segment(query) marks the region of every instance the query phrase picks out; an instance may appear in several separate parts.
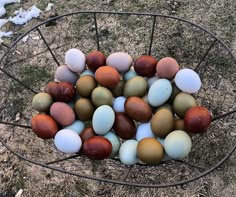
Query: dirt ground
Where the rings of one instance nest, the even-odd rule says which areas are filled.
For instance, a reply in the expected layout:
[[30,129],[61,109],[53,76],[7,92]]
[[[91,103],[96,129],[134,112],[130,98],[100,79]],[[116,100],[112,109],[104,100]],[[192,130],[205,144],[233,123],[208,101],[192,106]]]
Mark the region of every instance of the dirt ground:
[[[81,178],[41,167],[20,159],[10,152],[0,143],[0,197],[11,197],[16,195],[24,197],[39,196],[47,197],[72,196],[167,196],[201,197],[210,196],[218,197],[222,196],[229,197],[236,196],[236,157],[235,153],[219,168],[207,176],[193,182],[178,186],[165,188],[147,188],[118,185],[99,182]],[[187,1],[179,0],[174,1],[158,0],[132,0],[128,1],[104,0],[100,1],[86,0],[49,1],[43,0],[22,0],[20,4],[11,4],[6,7],[8,15],[12,15],[13,11],[20,7],[27,8],[35,3],[43,11],[49,2],[56,4],[51,11],[42,13],[40,17],[23,26],[6,25],[6,29],[15,31],[12,39],[5,39],[4,44],[9,46],[21,35],[35,25],[51,17],[79,10],[146,12],[165,14],[180,17],[200,25],[211,31],[224,41],[236,55],[236,0],[230,0],[191,0]],[[183,163],[169,162],[156,167],[136,166],[131,169],[112,160],[97,162],[92,162],[84,158],[77,158],[51,165],[71,172],[115,180],[123,180],[137,183],[158,184],[191,178],[210,168],[220,161],[229,151],[236,141],[236,115],[234,114],[213,122],[208,132],[202,136],[193,136],[193,150],[189,156],[184,162],[194,163],[203,168],[192,167]],[[218,42],[213,45],[209,54],[203,61],[198,70],[204,86],[196,97],[199,104],[208,107],[215,116],[236,109],[236,65],[232,58]],[[212,37],[196,28],[192,28],[189,24],[157,17],[152,48],[152,54],[158,58],[169,55],[177,59],[181,66],[195,68],[209,47],[215,41]],[[101,15],[97,14],[100,45],[100,50],[107,54],[116,51],[127,51],[134,57],[148,53],[153,18],[146,16],[133,16]],[[27,42],[20,41],[3,61],[0,66],[35,91],[40,91],[51,78],[53,72],[57,66],[37,31],[31,31]],[[95,27],[93,21],[93,15],[84,14],[71,16],[57,20],[55,23],[44,25],[39,29],[45,37],[53,51],[59,63],[63,64],[65,51],[72,47],[78,47],[86,53],[96,48],[95,33]],[[24,87],[1,72],[0,77],[0,120],[20,124],[29,125],[30,119],[35,112],[31,109],[30,103],[34,93]],[[18,153],[30,159],[44,163],[66,157],[56,151],[51,140],[46,142],[38,139],[28,129],[0,124],[0,136],[9,147]],[[0,55],[7,51],[6,46],[0,44]]]

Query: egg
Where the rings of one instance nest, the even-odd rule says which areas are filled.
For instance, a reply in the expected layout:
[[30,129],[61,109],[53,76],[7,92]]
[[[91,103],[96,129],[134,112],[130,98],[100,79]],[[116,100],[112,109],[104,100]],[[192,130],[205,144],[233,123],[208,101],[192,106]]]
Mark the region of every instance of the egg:
[[96,136],[96,134],[93,129],[92,126],[90,126],[86,128],[80,133],[80,135],[82,142],[83,143],[90,138],[94,136]]
[[206,132],[209,127],[211,123],[211,118],[212,120],[211,114],[208,110],[207,108],[201,106],[197,106],[188,110],[185,115],[184,120],[184,125],[187,131],[193,133],[201,133]]
[[163,161],[165,161],[172,160],[172,159],[166,152],[164,148],[164,140],[166,139],[158,137],[157,138],[157,139],[161,144],[163,148],[164,152],[164,156],[162,160]]
[[123,95],[123,91],[125,83],[123,80],[120,80],[119,82],[114,88],[110,89],[114,97],[124,96]]
[[175,113],[174,112],[172,105],[168,104],[170,103],[166,103],[158,107],[154,110],[154,114],[155,113],[159,110],[164,109],[168,109],[171,113]]
[[160,109],[154,114],[151,120],[151,128],[153,133],[157,136],[162,138],[169,134],[172,130],[173,132],[174,124],[174,119],[173,114],[169,111],[171,110],[165,109]]
[[115,113],[115,119],[113,127],[113,129],[117,136],[124,139],[130,139],[134,137],[136,133],[136,127],[134,122],[133,121],[127,114],[123,113]]
[[92,120],[92,117],[95,110],[95,108],[93,104],[90,99],[85,98],[81,98],[77,100],[74,107],[75,113],[79,120],[86,121]]
[[149,89],[154,82],[155,82],[159,79],[160,79],[156,74],[155,76],[147,78],[148,87]]
[[155,107],[159,106],[163,104],[168,100],[171,95],[172,90],[172,86],[169,80],[165,79],[160,79],[158,80],[152,84],[148,92],[148,101],[151,106]]
[[93,91],[91,95],[91,99],[93,103],[96,107],[98,107],[102,105],[107,105],[112,106],[113,100],[113,96],[110,90],[104,87],[96,87]]
[[115,112],[125,112],[124,103],[125,105],[126,98],[122,96],[120,96],[116,98],[113,100],[113,108]]
[[79,95],[83,97],[90,97],[92,92],[97,86],[97,84],[95,78],[89,75],[86,75],[81,77],[77,80],[76,85],[76,90]]
[[132,57],[128,54],[123,52],[116,52],[111,54],[107,57],[106,61],[106,65],[114,67],[119,73],[123,73],[127,72],[130,68],[133,62],[133,61]]
[[109,131],[108,133],[103,136],[104,137],[110,141],[112,145],[112,151],[109,157],[109,158],[113,158],[118,154],[120,146],[121,145],[120,140],[113,132]]
[[68,129],[63,129],[59,131],[58,131],[56,135],[55,136],[54,141],[56,148],[60,151],[64,153],[71,154],[78,153],[81,148],[82,144],[81,138],[80,137],[75,131]]
[[186,112],[191,108],[197,106],[197,102],[195,98],[191,95],[187,93],[181,92],[183,93],[179,93],[175,98],[173,104],[173,108],[175,112],[178,116],[178,117],[183,118],[184,118]]
[[79,76],[81,77],[89,75],[90,76],[95,77],[95,73],[91,70],[89,69],[84,70],[82,73],[81,72]]
[[156,72],[156,68],[157,62],[156,58],[152,56],[142,55],[144,56],[142,56],[138,58],[134,61],[134,68],[137,73],[141,76],[145,77],[149,77],[153,76]]
[[53,118],[48,115],[42,114],[38,114],[34,116],[33,117],[31,120],[31,127],[34,133],[40,138],[44,139],[48,139],[53,138],[58,131],[58,127],[56,122]]
[[137,148],[138,142],[136,140],[130,139],[131,140],[127,140],[122,144],[121,145],[119,152],[119,158],[121,162],[122,163],[126,165],[133,165],[137,163],[139,161],[137,153]]
[[96,134],[101,135],[105,135],[112,127],[114,123],[115,119],[115,114],[113,110],[110,106],[106,105],[101,105],[103,106],[98,107],[95,111],[92,118],[92,125],[94,130]]
[[68,104],[61,102],[57,102],[53,103],[50,109],[50,114],[56,121],[57,122],[62,126],[67,126],[72,124],[75,120],[75,116],[74,112]]
[[138,142],[137,148],[137,152],[139,159],[143,162],[147,164],[159,164],[162,160],[164,156],[164,152],[163,147],[159,141],[157,139],[153,138],[144,138]]
[[138,97],[129,97],[125,102],[125,111],[129,116],[130,117],[134,120],[138,122],[147,122],[151,119],[152,115],[152,110],[150,106],[142,99]]
[[83,52],[82,52],[78,49],[73,48],[71,49],[70,49],[66,52],[65,57],[65,62],[71,71],[78,73],[81,73],[85,68],[85,64],[86,58]]
[[181,130],[176,130],[167,135],[164,141],[164,148],[166,152],[171,158],[176,159],[182,159],[188,156],[189,152],[191,151],[192,143],[190,136],[185,132]]
[[95,73],[95,78],[98,83],[103,86],[109,88],[113,88],[118,84],[120,80],[120,76],[117,70],[114,68],[110,66],[102,66],[97,69]]
[[186,131],[184,124],[184,120],[182,119],[175,119],[174,122],[174,130],[181,130]]
[[61,81],[65,81],[73,84],[74,85],[79,77],[78,74],[77,74],[73,72],[65,65],[63,65],[59,66],[56,70],[55,75],[55,80]]
[[147,81],[142,77],[141,76],[138,76],[134,77],[126,82],[124,88],[124,93],[123,93],[126,98],[133,96],[142,97],[145,95],[148,87]]
[[135,138],[136,138],[137,141],[139,141],[145,138],[156,138],[155,134],[152,131],[151,127],[150,122],[146,123],[143,123],[138,126]]
[[94,73],[99,67],[104,66],[106,65],[106,57],[102,52],[98,51],[93,51],[89,53],[86,59],[86,63],[89,69],[91,69]]
[[84,154],[85,155],[89,158],[93,160],[101,160],[109,157],[112,152],[112,145],[110,141],[104,137],[102,136],[93,136],[84,142],[82,149]]
[[173,81],[171,84],[172,84],[172,92],[170,97],[167,102],[171,104],[173,104],[175,98],[178,94],[182,92],[176,85]]
[[133,78],[134,77],[138,76],[138,74],[132,69],[130,69],[130,70],[124,73],[123,76],[124,80],[127,81]]
[[75,121],[70,125],[63,128],[66,129],[67,129],[75,131],[76,133],[80,135],[80,133],[84,130],[85,126],[84,122],[80,121],[81,120],[77,120]]
[[184,92],[189,93],[197,93],[199,90],[201,86],[201,80],[199,76],[196,72],[191,69],[186,68],[178,71],[176,75],[174,80],[177,87]]
[[165,57],[161,59],[160,59],[156,66],[156,70],[157,74],[160,78],[165,78],[170,80],[174,78],[179,69],[179,65],[177,61],[174,59],[170,57]]
[[49,111],[50,107],[53,103],[53,99],[49,94],[45,93],[39,93],[35,95],[34,96],[32,100],[32,108],[39,112],[45,112]]

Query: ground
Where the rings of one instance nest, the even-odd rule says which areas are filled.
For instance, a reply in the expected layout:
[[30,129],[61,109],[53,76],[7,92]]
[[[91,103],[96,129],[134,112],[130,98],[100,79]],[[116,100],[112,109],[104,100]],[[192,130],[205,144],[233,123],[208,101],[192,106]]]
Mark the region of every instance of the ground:
[[[236,195],[236,154],[234,153],[223,165],[208,176],[184,185],[166,188],[145,188],[108,184],[80,178],[44,168],[19,159],[0,144],[0,197],[14,196],[22,189],[22,196],[145,196],[216,196],[223,196],[230,197]],[[20,7],[27,8],[35,3],[43,11],[49,2],[56,4],[52,11],[43,13],[39,19],[35,19],[23,26],[16,26],[9,24],[6,28],[14,31],[14,38],[3,41],[8,46],[21,35],[33,26],[50,17],[78,10],[90,10],[148,12],[177,16],[201,25],[215,34],[236,54],[236,0],[230,0],[182,1],[184,0],[168,1],[141,0],[123,1],[107,0],[102,1],[84,0],[79,1],[71,0],[66,1],[22,0],[20,4],[14,4],[6,6],[9,16],[13,13],[15,9]],[[236,101],[236,88],[235,63],[219,43],[215,43],[210,53],[200,66],[198,71],[203,81],[202,91],[196,96],[199,103],[209,108],[215,116],[234,109]],[[182,67],[196,67],[198,63],[214,40],[211,36],[191,27],[187,24],[167,19],[157,18],[151,54],[159,59],[167,54],[176,58]],[[100,44],[100,49],[107,54],[120,50],[129,52],[134,58],[142,54],[148,53],[153,18],[148,17],[97,15]],[[37,31],[32,31],[26,44],[21,41],[12,49],[12,53],[5,58],[0,66],[19,79],[30,88],[37,91],[41,90],[50,78],[57,65],[46,48]],[[64,52],[73,46],[83,49],[86,54],[96,48],[95,35],[95,27],[93,21],[93,15],[72,16],[56,21],[56,25],[43,26],[40,30],[55,53],[59,63],[63,63]],[[224,157],[235,143],[236,132],[235,113],[225,118],[214,121],[208,133],[194,138],[193,151],[185,161],[198,164],[205,168],[210,168]],[[10,80],[4,73],[0,73],[0,112],[1,120],[23,124],[28,124],[33,113],[30,104],[32,98],[34,94],[15,81]],[[36,161],[48,162],[65,156],[56,152],[51,145],[51,141],[45,142],[34,137],[30,130],[0,124],[0,136],[15,151],[27,157]],[[171,162],[157,167],[149,167],[137,166],[132,169],[126,180],[149,184],[189,178],[200,173],[201,169],[193,168],[178,162]],[[97,162],[93,163],[86,159],[74,160],[63,162],[55,166],[74,172],[118,180],[123,179],[129,168],[118,164],[114,161]],[[7,47],[0,45],[1,54],[7,51]]]

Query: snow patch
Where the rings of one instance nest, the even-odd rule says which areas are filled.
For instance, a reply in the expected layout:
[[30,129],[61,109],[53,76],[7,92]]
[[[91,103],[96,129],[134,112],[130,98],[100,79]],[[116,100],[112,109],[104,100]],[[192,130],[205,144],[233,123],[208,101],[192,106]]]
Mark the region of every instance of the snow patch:
[[54,5],[53,3],[48,3],[47,8],[46,6],[45,11],[50,11]]

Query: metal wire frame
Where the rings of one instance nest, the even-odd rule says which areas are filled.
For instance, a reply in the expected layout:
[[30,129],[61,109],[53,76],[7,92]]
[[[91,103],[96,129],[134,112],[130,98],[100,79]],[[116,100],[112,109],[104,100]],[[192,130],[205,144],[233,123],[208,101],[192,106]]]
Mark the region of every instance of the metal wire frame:
[[[21,39],[32,31],[37,30],[42,39],[53,58],[56,64],[59,66],[59,63],[56,57],[39,28],[40,26],[67,16],[70,16],[80,14],[88,14],[93,16],[95,28],[97,49],[100,50],[99,35],[97,20],[97,14],[103,14],[124,15],[149,16],[153,18],[152,27],[150,31],[150,41],[149,45],[148,54],[151,55],[155,29],[157,17],[166,18],[180,21],[188,24],[201,30],[211,36],[214,40],[206,51],[195,68],[196,72],[197,71],[213,47],[218,41],[233,59],[236,64],[236,58],[228,46],[220,39],[215,35],[206,29],[187,20],[174,16],[164,15],[153,13],[122,12],[98,11],[79,11],[70,13],[55,17],[45,21],[37,25],[26,32],[22,35],[9,47],[7,51],[0,60],[0,65],[5,57],[9,54],[11,50]],[[11,152],[20,158],[34,164],[50,169],[76,176],[87,179],[95,180],[113,184],[117,184],[131,186],[150,188],[159,188],[175,186],[182,185],[194,181],[207,175],[219,167],[232,155],[236,148],[236,144],[231,148],[226,156],[222,159],[214,166],[207,170],[199,166],[189,163],[184,163],[190,166],[197,167],[205,171],[196,176],[189,179],[176,182],[167,183],[159,184],[146,184],[130,182],[123,180],[112,180],[104,178],[95,177],[90,175],[75,173],[77,172],[67,171],[63,169],[51,166],[51,164],[60,162],[66,160],[72,159],[80,155],[72,155],[68,157],[46,163],[38,162],[23,156],[18,153],[9,147],[0,136],[0,142]],[[11,78],[16,81],[29,90],[34,93],[38,93],[29,87],[4,69],[0,67],[0,71],[1,71]],[[213,121],[215,121],[236,112],[236,109],[215,117],[214,116]],[[8,125],[17,126],[25,128],[30,128],[30,126],[0,121],[0,124],[4,124]],[[132,169],[133,168],[129,168],[126,177]],[[176,161],[179,162],[184,162],[182,161]]]

